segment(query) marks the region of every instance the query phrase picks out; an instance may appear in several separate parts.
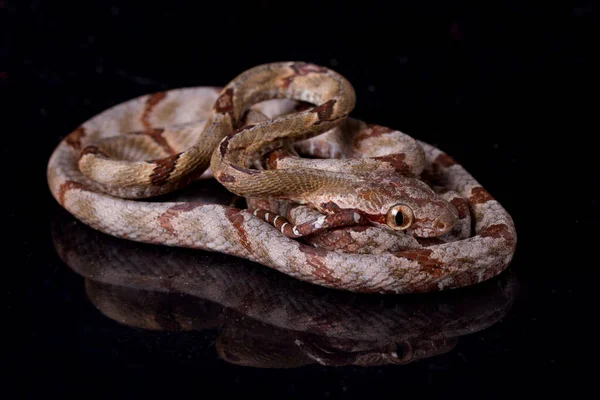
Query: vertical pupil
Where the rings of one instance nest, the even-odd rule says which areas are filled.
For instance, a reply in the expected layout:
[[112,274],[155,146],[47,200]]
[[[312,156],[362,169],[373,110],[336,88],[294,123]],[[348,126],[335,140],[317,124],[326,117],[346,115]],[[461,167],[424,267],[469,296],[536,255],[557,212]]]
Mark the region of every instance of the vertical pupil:
[[396,215],[395,216],[395,222],[397,226],[402,226],[404,221],[404,219],[403,215],[401,211],[398,211]]

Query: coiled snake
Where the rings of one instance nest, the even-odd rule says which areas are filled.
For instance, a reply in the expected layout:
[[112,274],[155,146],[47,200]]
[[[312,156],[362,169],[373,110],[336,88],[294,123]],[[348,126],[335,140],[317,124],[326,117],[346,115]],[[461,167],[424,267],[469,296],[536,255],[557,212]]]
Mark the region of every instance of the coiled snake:
[[[194,248],[225,253],[255,261],[299,279],[327,287],[359,292],[397,293],[426,292],[470,285],[496,276],[510,263],[516,246],[516,232],[511,216],[465,169],[439,149],[394,130],[349,118],[355,103],[354,89],[344,77],[325,67],[299,62],[262,64],[240,74],[222,89],[205,87],[178,89],[144,96],[119,104],[88,120],[61,141],[49,160],[47,175],[52,194],[63,207],[87,225],[111,235],[141,242]],[[246,198],[248,209],[199,202],[171,201],[163,197],[212,174],[229,191]],[[147,201],[137,200],[156,196],[160,197]]]

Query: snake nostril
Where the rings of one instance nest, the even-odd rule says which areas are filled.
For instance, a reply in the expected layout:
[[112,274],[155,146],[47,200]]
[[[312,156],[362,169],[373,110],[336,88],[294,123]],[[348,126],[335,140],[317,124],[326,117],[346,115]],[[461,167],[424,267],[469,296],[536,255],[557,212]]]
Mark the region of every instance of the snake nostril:
[[447,225],[446,223],[442,221],[438,221],[435,225],[435,228],[439,231],[445,231],[447,227]]

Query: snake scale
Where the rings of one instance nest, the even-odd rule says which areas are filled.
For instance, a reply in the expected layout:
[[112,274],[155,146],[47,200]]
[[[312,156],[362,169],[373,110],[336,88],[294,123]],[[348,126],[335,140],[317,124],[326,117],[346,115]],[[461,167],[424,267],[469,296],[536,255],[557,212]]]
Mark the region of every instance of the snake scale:
[[[471,285],[489,279],[504,270],[512,259],[516,244],[516,230],[511,216],[460,164],[436,147],[389,128],[357,121],[349,116],[356,102],[354,88],[343,76],[328,68],[302,62],[281,62],[260,65],[243,72],[223,88],[207,87],[182,88],[142,96],[111,107],[82,124],[60,142],[49,160],[47,174],[49,187],[57,202],[85,224],[110,235],[141,242],[214,251],[252,260],[301,280],[326,287],[364,293],[410,293],[435,291]],[[247,208],[193,201],[170,201],[169,196],[211,175],[229,191],[246,199]]]

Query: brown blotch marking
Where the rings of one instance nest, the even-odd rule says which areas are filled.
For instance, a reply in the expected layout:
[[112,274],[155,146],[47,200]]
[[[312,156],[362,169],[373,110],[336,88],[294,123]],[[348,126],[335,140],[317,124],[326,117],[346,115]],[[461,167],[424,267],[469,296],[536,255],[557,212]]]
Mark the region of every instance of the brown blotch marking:
[[442,244],[446,242],[440,239],[435,237],[427,238],[422,238],[418,237],[414,239],[416,239],[418,243],[425,247]]
[[218,178],[219,181],[222,182],[231,183],[236,182],[236,178],[233,176],[229,174],[223,173],[221,173]]
[[435,264],[431,265],[426,263],[422,265],[422,270],[435,278],[439,277],[443,274],[443,270],[437,265],[439,264]]
[[389,155],[376,157],[373,158],[376,160],[388,163],[397,171],[407,174],[406,173],[411,173],[409,165],[404,161],[407,155],[403,154],[393,154]]
[[81,150],[80,157],[82,157],[88,154],[101,155],[108,158],[108,155],[98,148],[97,146],[93,145],[88,145],[90,146],[86,146],[82,151]]
[[277,169],[278,162],[283,159],[292,156],[292,154],[288,151],[284,149],[278,149],[269,153],[267,157],[267,164],[269,169]]
[[319,122],[330,121],[331,121],[331,117],[333,114],[333,108],[336,103],[336,99],[331,99],[324,103],[314,108],[313,108],[312,112],[317,113],[317,115]]
[[458,212],[458,219],[462,219],[468,216],[469,214],[469,208],[468,203],[464,199],[456,197],[450,201],[456,208]]
[[61,185],[58,192],[58,200],[60,205],[64,206],[64,204],[65,196],[68,191],[72,189],[80,189],[85,190],[86,186],[83,184],[75,181],[69,180],[61,184]]
[[379,125],[373,124],[367,124],[367,129],[362,130],[353,138],[354,145],[356,148],[359,144],[359,142],[368,138],[378,137],[384,134],[387,134],[395,131],[394,129],[387,127]]
[[224,157],[226,153],[229,142],[230,137],[226,137],[221,143],[219,148],[221,156]]
[[156,165],[150,177],[152,185],[161,186],[167,183],[170,175],[176,167],[177,161],[181,154],[177,154],[161,159],[150,162]]
[[479,232],[479,236],[484,237],[501,238],[505,240],[510,246],[514,246],[516,240],[511,230],[506,224],[494,224],[483,229]]
[[233,95],[234,93],[233,88],[229,88],[222,93],[216,101],[214,107],[215,111],[219,113],[231,113],[233,110]]
[[313,275],[318,278],[328,282],[335,282],[339,280],[333,277],[334,271],[328,268],[324,263],[323,258],[327,254],[327,250],[316,248],[302,244],[301,243],[299,250],[305,254],[307,262],[310,266],[314,268]]
[[320,233],[308,237],[305,239],[312,244],[327,250],[336,250],[355,253],[362,248],[364,244],[356,241],[352,236],[351,232],[363,232],[369,229],[369,226],[360,225],[347,228],[337,229]]
[[474,204],[483,204],[489,201],[495,199],[482,187],[476,187],[471,190],[471,196],[469,197],[469,201]]
[[417,261],[420,265],[421,269],[428,274],[436,278],[442,275],[443,271],[443,262],[435,258],[431,257],[433,251],[429,249],[418,249],[414,250],[402,251],[395,254],[396,256],[406,258],[410,260]]
[[303,62],[299,62],[291,65],[290,67],[294,72],[289,76],[282,79],[282,83],[281,86],[286,89],[293,81],[296,77],[301,76],[305,76],[311,73],[323,73],[328,72],[326,68],[313,64]]
[[240,239],[240,242],[245,249],[250,252],[253,251],[246,231],[243,226],[244,218],[241,213],[242,211],[236,208],[228,207],[225,211],[225,215],[232,224],[236,230]]
[[191,211],[192,210],[203,205],[203,203],[195,202],[190,202],[186,203],[179,204],[170,208],[159,217],[158,219],[160,226],[173,235],[177,235],[172,224],[172,219],[174,218],[183,212]]
[[130,134],[145,135],[149,137],[165,151],[169,154],[174,154],[176,151],[171,147],[167,141],[162,135],[166,129],[160,128],[152,128],[147,130],[134,132],[130,132]]
[[372,137],[378,137],[384,134],[391,133],[395,131],[395,130],[389,127],[379,125],[375,124],[368,124],[369,127],[371,131],[369,136]]
[[412,250],[402,251],[396,254],[398,255],[398,256],[410,259],[411,260],[420,261],[424,261],[428,259],[429,259],[429,257],[433,252],[432,250],[426,249],[415,249],[417,250]]
[[152,95],[147,99],[141,119],[142,124],[145,128],[150,129],[152,125],[149,121],[150,116],[153,110],[157,104],[167,97],[167,92],[159,92]]
[[435,159],[434,163],[436,163],[442,165],[442,166],[447,168],[457,164],[455,160],[453,158],[446,154],[442,153]]
[[80,126],[68,135],[65,139],[66,143],[68,144],[75,149],[78,150],[81,148],[81,142],[82,138],[85,136],[85,130],[84,128]]

